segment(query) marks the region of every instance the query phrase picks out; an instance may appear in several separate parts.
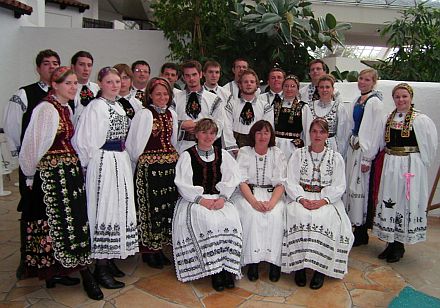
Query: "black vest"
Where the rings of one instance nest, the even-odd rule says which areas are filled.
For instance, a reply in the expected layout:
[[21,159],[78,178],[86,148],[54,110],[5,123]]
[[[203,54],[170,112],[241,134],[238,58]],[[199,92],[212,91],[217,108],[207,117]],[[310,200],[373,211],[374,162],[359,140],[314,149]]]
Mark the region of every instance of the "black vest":
[[395,129],[391,128],[390,131],[390,141],[386,143],[387,148],[394,147],[414,146],[418,146],[418,145],[415,132],[413,128],[410,130],[410,134],[408,138],[401,137],[401,132],[403,131],[399,129]]
[[193,172],[193,186],[200,186],[204,188],[203,194],[219,194],[219,191],[215,187],[217,183],[221,181],[222,176],[221,171],[222,157],[222,153],[221,148],[214,146],[215,159],[211,162],[206,162],[202,160],[197,152],[196,145],[187,150],[190,155],[191,159],[191,163]]
[[23,115],[22,120],[21,136],[20,138],[21,142],[23,140],[26,129],[29,124],[32,114],[33,110],[43,98],[47,96],[48,92],[44,91],[39,85],[38,82],[36,83],[25,86],[21,88],[25,91],[27,98],[28,101],[27,108]]

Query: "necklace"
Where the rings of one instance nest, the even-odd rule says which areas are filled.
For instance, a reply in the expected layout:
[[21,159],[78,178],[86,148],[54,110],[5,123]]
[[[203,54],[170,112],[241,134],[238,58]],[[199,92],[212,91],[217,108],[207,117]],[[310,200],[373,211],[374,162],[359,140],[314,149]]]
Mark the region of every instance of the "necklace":
[[[320,168],[323,161],[326,155],[327,151],[328,148],[326,147],[324,152],[318,164],[316,164],[315,160],[312,155],[311,145],[308,149],[310,155],[313,166],[312,171],[312,182],[318,182],[320,186],[321,182],[321,175]],[[315,172],[316,173],[318,174],[316,178],[315,176]]]
[[210,155],[214,154],[214,149],[212,145],[211,148],[207,151],[199,149],[198,145],[196,148],[199,156],[201,157],[205,157],[207,160]]
[[[256,168],[256,178],[257,186],[264,185],[265,175],[267,160],[267,155],[264,156],[264,159],[262,157],[260,157],[258,158],[256,154],[255,158]],[[258,165],[258,161],[262,161],[264,160],[263,167],[264,168],[259,168]],[[261,180],[261,184],[260,181],[259,169],[263,169]]]
[[372,90],[369,90],[369,91],[362,93],[361,91],[361,95],[366,95],[372,92]]

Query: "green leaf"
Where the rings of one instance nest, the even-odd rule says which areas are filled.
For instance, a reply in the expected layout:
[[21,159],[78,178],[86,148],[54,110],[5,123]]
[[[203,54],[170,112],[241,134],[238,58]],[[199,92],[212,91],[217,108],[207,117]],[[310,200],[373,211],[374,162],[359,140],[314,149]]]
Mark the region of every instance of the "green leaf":
[[295,7],[298,5],[299,1],[300,0],[286,0],[286,9],[287,11],[291,11],[293,9],[297,10],[296,9]]
[[244,16],[243,16],[242,20],[244,21],[248,21],[260,18],[263,16],[259,14],[249,14]]
[[274,13],[265,13],[263,16],[262,14],[261,23],[271,23],[273,24],[278,22],[282,20],[282,17]]
[[334,28],[334,30],[341,31],[343,31],[351,29],[352,27],[351,23],[338,23]]
[[273,1],[277,8],[278,14],[282,15],[286,10],[285,5],[285,0],[273,0]]
[[337,24],[336,19],[332,14],[328,13],[327,13],[325,18],[327,26],[331,29],[334,29],[336,25]]
[[292,39],[290,29],[290,27],[287,23],[283,22],[284,23],[280,23],[280,25],[281,31],[285,40],[288,44],[292,44]]
[[303,15],[307,17],[308,16],[312,17],[314,16],[312,11],[310,7],[304,7],[303,10]]
[[274,27],[274,25],[272,24],[260,24],[256,27],[255,32],[258,33],[266,33]]
[[312,28],[315,32],[319,32],[320,30],[318,22],[314,19],[311,19],[309,22]]
[[347,81],[352,82],[356,82],[358,79],[359,73],[356,71],[350,71],[347,75],[346,77]]
[[266,8],[265,7],[265,6],[260,3],[260,4],[257,5],[255,9],[256,11],[257,12],[261,14],[263,14],[267,12]]
[[276,14],[280,13],[278,12],[278,8],[277,6],[274,2],[273,0],[269,0],[267,1],[271,8],[272,8],[273,12],[275,12]]
[[311,2],[307,2],[303,1],[305,2],[301,2],[297,5],[300,7],[305,7],[310,6],[313,4]]

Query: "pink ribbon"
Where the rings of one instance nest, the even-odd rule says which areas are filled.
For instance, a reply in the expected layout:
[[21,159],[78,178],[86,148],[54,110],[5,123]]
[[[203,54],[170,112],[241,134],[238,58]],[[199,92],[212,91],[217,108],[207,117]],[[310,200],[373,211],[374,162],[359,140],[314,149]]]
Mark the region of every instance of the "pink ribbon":
[[410,172],[404,174],[404,175],[406,179],[406,199],[409,200],[410,200],[410,184],[411,178],[415,176],[415,174],[409,173]]

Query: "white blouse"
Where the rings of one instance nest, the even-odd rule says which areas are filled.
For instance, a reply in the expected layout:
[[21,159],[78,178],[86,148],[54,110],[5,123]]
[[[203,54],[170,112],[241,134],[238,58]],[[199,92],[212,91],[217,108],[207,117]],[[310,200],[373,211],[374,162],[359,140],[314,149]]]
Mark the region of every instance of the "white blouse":
[[[153,116],[152,112],[148,109],[144,108],[136,112],[132,120],[130,128],[126,141],[126,148],[132,162],[137,163],[139,157],[143,152],[146,146],[151,134],[153,125]],[[173,110],[169,109],[172,115],[173,125],[173,129],[171,141],[172,145],[176,148],[177,141],[178,125],[177,114]]]
[[[187,150],[181,154],[176,166],[176,172],[175,183],[181,196],[186,200],[190,202],[195,202],[199,197],[203,195],[203,187],[193,185],[193,172],[191,162],[191,157]],[[241,179],[238,165],[234,158],[225,150],[222,150],[222,163],[220,168],[222,175],[221,181],[216,184],[216,189],[221,193],[219,194],[229,198],[235,190]],[[201,159],[206,162],[212,162],[215,158],[215,154],[213,153],[206,158],[201,156]]]

